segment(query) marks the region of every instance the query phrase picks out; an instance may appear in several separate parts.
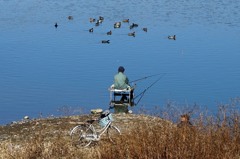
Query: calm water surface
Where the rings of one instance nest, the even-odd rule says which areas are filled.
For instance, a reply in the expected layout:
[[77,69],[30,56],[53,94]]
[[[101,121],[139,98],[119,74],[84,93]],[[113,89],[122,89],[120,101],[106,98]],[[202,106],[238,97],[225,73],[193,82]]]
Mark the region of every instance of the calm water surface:
[[[113,76],[117,71],[118,65],[123,65],[129,78],[133,80],[150,75],[160,73],[167,73],[162,79],[148,90],[138,105],[134,110],[140,108],[151,109],[157,106],[164,106],[168,101],[173,101],[181,105],[192,105],[196,103],[201,106],[206,106],[214,111],[219,103],[228,103],[231,98],[239,97],[240,93],[240,35],[240,1],[227,0],[195,1],[182,0],[178,1],[168,0],[159,1],[153,0],[148,1],[124,0],[111,2],[106,0],[99,2],[95,0],[90,1],[76,0],[69,1],[43,0],[0,0],[0,104],[1,108],[0,115],[0,124],[5,124],[15,120],[19,120],[28,115],[33,118],[41,116],[58,115],[60,108],[67,107],[74,110],[83,109],[87,112],[93,108],[108,109],[109,97],[108,87],[113,83]],[[147,79],[137,82],[136,94],[140,93],[154,82],[157,77]],[[105,18],[103,23],[97,27],[88,21],[90,17],[97,18],[101,15]],[[119,29],[113,29],[113,23],[130,18],[130,23],[124,23]],[[129,27],[131,23],[136,23],[140,26],[130,31]],[[176,34],[177,40],[169,40],[167,36]],[[130,37],[126,34],[136,31],[136,37]],[[101,44],[101,40],[110,40],[110,44]],[[95,32],[89,34],[88,30],[93,27]],[[110,29],[113,33],[110,37],[106,34]],[[73,15],[73,20],[67,20],[68,15]],[[143,27],[148,27],[148,32],[141,31]],[[54,27],[55,21],[59,24],[58,29]]]

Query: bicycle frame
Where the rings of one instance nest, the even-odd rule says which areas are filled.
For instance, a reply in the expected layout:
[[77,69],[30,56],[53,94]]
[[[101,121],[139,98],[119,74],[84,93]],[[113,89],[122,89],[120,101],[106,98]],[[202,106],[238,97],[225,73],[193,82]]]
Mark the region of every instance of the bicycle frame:
[[99,130],[96,130],[94,126],[93,126],[91,123],[89,127],[93,132],[95,134],[91,135],[93,136],[93,138],[89,138],[89,140],[97,141],[100,140],[101,135],[105,133],[106,131],[110,126],[112,122],[110,121],[109,120],[108,124]]

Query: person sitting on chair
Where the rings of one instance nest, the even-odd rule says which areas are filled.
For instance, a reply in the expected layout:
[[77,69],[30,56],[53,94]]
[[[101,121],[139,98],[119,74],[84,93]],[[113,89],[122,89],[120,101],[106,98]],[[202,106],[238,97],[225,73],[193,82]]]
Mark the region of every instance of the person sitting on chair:
[[[114,76],[114,89],[131,89],[130,96],[131,100],[133,97],[133,89],[130,87],[128,77],[124,74],[125,68],[122,66],[121,65],[118,69],[118,73]],[[127,100],[127,98],[125,94],[123,94],[121,100],[122,101]]]
[[124,73],[125,70],[123,66],[121,66],[118,68],[118,72],[114,77],[114,88],[117,89],[127,89],[129,86],[129,82],[128,78]]

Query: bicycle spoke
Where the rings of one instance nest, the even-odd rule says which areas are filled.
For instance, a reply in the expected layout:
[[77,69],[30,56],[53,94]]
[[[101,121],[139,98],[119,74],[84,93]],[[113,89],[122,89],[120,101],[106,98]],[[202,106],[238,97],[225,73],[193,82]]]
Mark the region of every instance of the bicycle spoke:
[[79,125],[75,127],[71,130],[70,135],[72,139],[74,145],[81,146],[81,147],[85,147],[89,146],[94,139],[94,133],[90,126],[88,125]]
[[116,138],[120,135],[121,135],[121,133],[118,127],[110,125],[107,131],[107,133],[108,137],[111,142],[115,143]]

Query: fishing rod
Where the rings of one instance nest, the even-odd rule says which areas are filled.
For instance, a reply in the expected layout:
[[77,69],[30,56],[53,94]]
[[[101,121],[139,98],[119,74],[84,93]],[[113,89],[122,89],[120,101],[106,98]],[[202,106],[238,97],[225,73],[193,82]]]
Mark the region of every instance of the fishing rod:
[[163,75],[156,80],[148,87],[143,91],[140,93],[135,97],[133,98],[135,99],[139,97],[140,95],[140,97],[136,104],[134,105],[137,105],[140,101],[144,95],[146,91],[154,85],[166,75],[166,73],[163,74]]
[[157,76],[163,74],[167,74],[165,73],[157,73],[159,74],[155,74],[148,76],[143,77],[129,82],[130,83],[136,82],[142,80],[152,77]]

